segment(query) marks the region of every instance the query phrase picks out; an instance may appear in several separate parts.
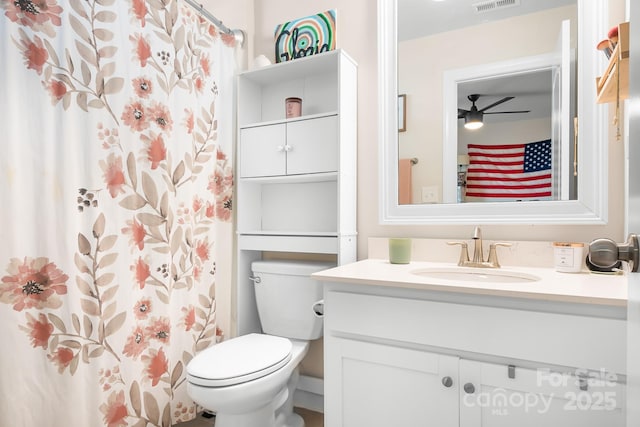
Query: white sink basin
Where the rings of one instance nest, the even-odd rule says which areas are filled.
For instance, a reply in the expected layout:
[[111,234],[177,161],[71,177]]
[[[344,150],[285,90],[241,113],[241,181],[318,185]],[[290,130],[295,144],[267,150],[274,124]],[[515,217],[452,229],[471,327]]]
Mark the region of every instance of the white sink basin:
[[453,267],[451,268],[425,268],[412,271],[411,273],[417,275],[437,279],[443,279],[457,281],[476,282],[521,283],[539,281],[540,277],[530,274],[514,271],[498,269],[489,269],[465,267]]

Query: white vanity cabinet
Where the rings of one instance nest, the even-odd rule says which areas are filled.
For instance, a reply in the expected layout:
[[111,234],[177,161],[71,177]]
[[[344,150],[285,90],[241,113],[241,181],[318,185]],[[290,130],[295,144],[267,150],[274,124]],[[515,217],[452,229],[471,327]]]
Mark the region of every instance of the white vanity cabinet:
[[[458,358],[420,350],[370,342],[336,338],[332,338],[331,345],[338,349],[325,363],[325,426],[365,426],[369,427],[408,426],[458,427]],[[341,379],[339,386],[334,382],[335,377]],[[332,381],[327,383],[329,373]]]
[[592,426],[623,427],[625,395],[625,321],[605,310],[585,311],[575,305],[528,303],[511,299],[442,293],[340,283],[325,282],[325,427],[389,426],[540,427]]
[[563,426],[600,427],[625,426],[625,419],[622,407],[625,397],[625,388],[618,375],[611,373],[578,371],[578,376],[575,372],[563,373],[544,367],[532,368],[462,359],[459,366],[459,377],[462,382],[460,396],[460,426],[517,427]]
[[[357,135],[357,64],[342,50],[336,50],[246,71],[238,75],[237,146],[237,162],[238,170],[235,205],[238,242],[237,283],[237,334],[260,331],[250,270],[251,262],[262,258],[266,252],[320,254],[326,261],[327,255],[334,256],[337,265],[355,261],[356,255],[356,157]],[[286,118],[285,100],[290,97],[302,98],[302,113],[300,117]]]

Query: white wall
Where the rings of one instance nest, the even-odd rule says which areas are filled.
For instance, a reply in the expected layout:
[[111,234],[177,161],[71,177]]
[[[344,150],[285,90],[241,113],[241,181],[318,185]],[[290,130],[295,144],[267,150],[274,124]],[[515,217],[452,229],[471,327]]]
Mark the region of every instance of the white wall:
[[464,127],[461,120],[459,124],[459,144],[465,147],[465,152],[468,144],[492,145],[493,144],[524,144],[543,140],[551,138],[551,126],[550,119],[546,118],[533,119],[501,122],[499,126],[485,126],[472,132],[464,132]]

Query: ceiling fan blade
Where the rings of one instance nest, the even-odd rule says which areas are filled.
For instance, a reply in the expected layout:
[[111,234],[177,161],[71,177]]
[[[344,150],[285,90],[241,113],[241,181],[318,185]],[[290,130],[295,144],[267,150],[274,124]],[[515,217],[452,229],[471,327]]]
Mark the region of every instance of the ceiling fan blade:
[[490,105],[485,107],[478,111],[484,112],[489,109],[494,107],[498,105],[508,101],[515,98],[512,96],[507,96],[509,97],[504,97],[504,98]]
[[524,113],[528,113],[531,111],[529,110],[525,110],[521,111],[511,111],[493,112],[485,112],[482,114],[505,114]]

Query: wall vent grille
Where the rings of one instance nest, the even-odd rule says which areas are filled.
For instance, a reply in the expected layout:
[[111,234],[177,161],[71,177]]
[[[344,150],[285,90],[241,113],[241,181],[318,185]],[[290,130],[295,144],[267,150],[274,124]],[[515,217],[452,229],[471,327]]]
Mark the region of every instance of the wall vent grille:
[[489,0],[476,3],[475,2],[472,6],[476,14],[492,12],[501,9],[518,6],[520,5],[520,0]]

